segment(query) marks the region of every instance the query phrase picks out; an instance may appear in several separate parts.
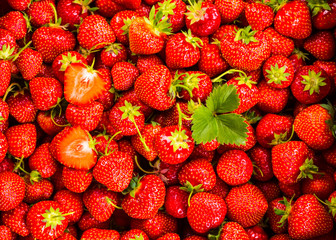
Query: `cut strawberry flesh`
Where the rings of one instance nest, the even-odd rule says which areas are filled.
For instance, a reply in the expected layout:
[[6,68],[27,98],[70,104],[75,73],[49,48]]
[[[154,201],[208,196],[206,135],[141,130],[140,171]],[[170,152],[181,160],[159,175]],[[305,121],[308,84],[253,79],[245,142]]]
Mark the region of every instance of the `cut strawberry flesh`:
[[106,83],[97,71],[93,70],[81,63],[71,63],[67,68],[65,72],[64,79],[64,96],[67,101],[73,104],[80,105],[84,105],[89,103],[99,98],[100,95],[104,92]]

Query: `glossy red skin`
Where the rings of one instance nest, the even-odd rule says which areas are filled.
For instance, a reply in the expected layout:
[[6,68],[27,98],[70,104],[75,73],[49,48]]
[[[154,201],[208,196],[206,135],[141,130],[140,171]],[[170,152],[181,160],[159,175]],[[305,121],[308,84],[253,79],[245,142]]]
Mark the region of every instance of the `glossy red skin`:
[[101,222],[93,218],[91,214],[87,211],[84,211],[84,212],[81,218],[77,224],[80,230],[83,231],[87,230],[91,228],[108,229],[109,229],[110,225],[110,220],[103,222]]
[[14,164],[12,160],[8,158],[3,159],[0,163],[0,173],[3,172],[7,171],[12,172],[14,169]]
[[113,50],[108,50],[108,48],[104,49],[100,52],[100,56],[103,64],[109,68],[112,68],[117,62],[126,61],[127,61],[127,54],[125,46],[121,44],[118,46],[122,49],[117,49],[117,54],[115,54]]
[[95,6],[99,8],[97,11],[98,14],[106,18],[111,18],[116,14],[121,11],[125,10],[125,7],[121,5],[116,3],[115,1],[109,0],[99,0],[95,1]]
[[37,111],[38,111],[33,102],[30,92],[26,89],[25,89],[17,94],[10,95],[7,100],[10,115],[11,115],[20,123],[25,123],[32,122],[35,120]]
[[83,19],[89,15],[89,13],[87,9],[79,4],[75,3],[74,4],[72,0],[59,0],[56,7],[58,17],[62,19],[61,25],[69,24],[68,29],[68,30],[72,31],[72,30],[76,29],[75,24],[80,24],[81,19]]
[[[289,87],[292,82],[294,78],[294,69],[291,60],[287,58],[282,55],[275,55],[266,60],[266,61],[263,66],[263,75],[270,86],[277,88],[285,88]],[[272,67],[274,68],[276,64],[277,64],[279,68],[285,67],[285,71],[284,72],[285,74],[289,74],[289,76],[285,77],[287,81],[283,81],[279,84],[275,82],[271,82],[271,78],[268,77],[269,73],[268,74],[266,70],[271,70],[271,66]]]
[[281,197],[281,193],[279,185],[276,179],[274,178],[269,181],[263,182],[255,182],[255,184],[262,192],[267,200],[267,202],[270,202],[275,199]]
[[1,219],[2,223],[9,227],[11,231],[20,235],[21,236],[26,236],[30,233],[29,232],[27,228],[25,219],[29,209],[29,205],[27,203],[21,202],[17,207],[11,210],[2,212],[1,215]]
[[[288,228],[288,223],[289,222],[285,221],[283,226],[280,226],[279,222],[283,216],[275,214],[274,209],[285,210],[286,208],[286,206],[278,201],[281,201],[285,198],[281,197],[280,197],[273,200],[269,203],[269,206],[266,215],[269,219],[269,225],[273,232],[277,234],[286,233]],[[292,205],[295,203],[293,202],[290,204]],[[290,200],[288,199],[287,199],[288,201]]]
[[2,162],[5,158],[7,153],[8,147],[8,143],[5,135],[1,132],[0,133],[0,162]]
[[[331,31],[319,31],[307,38],[304,43],[304,49],[306,50],[319,60],[331,60],[335,54],[336,45],[335,43],[335,39]],[[336,18],[336,14],[335,12],[335,16]]]
[[9,61],[5,60],[0,60],[0,73],[2,77],[2,80],[0,86],[0,96],[2,96],[4,95],[6,91],[9,86],[11,79],[11,65]]
[[95,147],[99,154],[100,153],[105,154],[105,151],[109,152],[110,151],[114,151],[118,150],[118,145],[116,141],[112,139],[112,141],[110,137],[111,136],[100,134],[102,135],[98,134],[99,135],[93,136],[93,137],[97,144],[96,143]]
[[[190,96],[187,90],[183,89],[181,90],[180,94],[184,100],[188,101],[191,99],[196,102],[198,101],[198,98],[201,102],[205,102],[205,101],[210,94],[212,90],[212,82],[209,76],[200,71],[189,71],[188,74],[201,74],[201,76],[197,77],[199,82],[198,82],[197,86],[199,87],[194,87],[192,90],[192,99]],[[188,83],[184,83],[184,85],[188,86]]]
[[0,173],[0,206],[0,211],[7,211],[13,209],[19,205],[22,201],[24,197],[25,191],[25,184],[23,180],[17,174],[7,171]]
[[253,30],[256,30],[261,31],[273,24],[274,13],[272,8],[271,7],[261,3],[252,2],[252,3],[246,5],[245,8],[244,13],[249,25],[250,25]]
[[127,231],[122,234],[120,240],[125,240],[134,239],[138,237],[142,237],[145,240],[149,240],[149,239],[146,233],[143,231],[139,229],[132,229]]
[[326,173],[323,174],[325,175],[315,175],[313,179],[306,178],[302,180],[302,187],[301,185],[302,190],[302,194],[314,194],[320,199],[327,199],[331,193],[335,190],[336,185],[334,180],[332,174]]
[[223,227],[219,237],[219,240],[233,239],[248,240],[250,239],[249,236],[245,230],[241,225],[236,222],[227,222]]
[[312,64],[324,70],[329,77],[331,78],[335,78],[336,76],[336,62],[332,61],[323,61],[317,60]]
[[63,114],[60,116],[56,116],[55,115],[54,120],[59,126],[55,125],[51,119],[50,112],[43,111],[39,111],[37,115],[36,120],[40,128],[47,134],[51,136],[53,136],[62,131],[64,127],[61,127],[66,124],[67,124],[66,117],[65,119],[65,114]]
[[327,2],[331,9],[332,10],[327,10],[322,8],[315,16],[312,16],[312,23],[315,28],[320,30],[331,29],[335,27],[336,25],[336,1],[334,0],[328,0]]
[[167,213],[172,216],[176,218],[183,218],[187,217],[188,201],[189,193],[185,191],[180,189],[180,186],[176,185],[167,188],[166,192],[166,196],[164,206]]
[[0,29],[0,48],[1,50],[6,43],[7,49],[8,47],[12,48],[16,47],[15,37],[13,33],[5,29]]
[[250,240],[267,240],[269,239],[267,234],[262,227],[261,227],[257,225],[256,226],[246,229],[246,231],[250,238]]
[[139,55],[136,64],[136,66],[141,74],[148,70],[150,68],[154,66],[160,65],[164,65],[163,60],[162,62],[161,58],[156,55]]
[[[219,28],[221,21],[221,17],[219,11],[216,6],[211,3],[207,2],[202,2],[202,6],[203,18],[191,24],[191,19],[186,18],[186,24],[187,28],[191,30],[191,32],[197,36],[201,37],[208,36],[212,34]],[[191,11],[187,11],[188,14]]]
[[55,1],[47,0],[42,0],[44,1],[33,2],[31,3],[26,11],[26,13],[30,19],[30,24],[34,27],[38,28],[47,24],[55,21],[55,18],[52,7],[49,5],[52,4],[54,8],[55,6]]
[[[186,23],[186,19],[185,15],[186,11],[186,4],[181,0],[173,0],[170,2],[175,4],[175,8],[173,9],[173,13],[172,15],[168,15],[168,21],[172,24],[171,27],[173,33],[177,33],[178,32],[184,27]],[[158,6],[159,8],[158,3],[155,3],[155,7],[157,10]],[[155,2],[161,2],[161,3],[165,1],[163,0],[159,0],[157,1],[155,0]],[[152,5],[154,4],[150,4],[148,5]]]
[[294,49],[294,41],[290,38],[284,36],[277,32],[274,28],[270,27],[266,29],[265,29],[264,33],[268,36],[270,41],[271,47],[271,55],[282,55],[288,58],[293,51]]
[[16,39],[17,40],[21,39],[26,35],[27,31],[27,27],[26,22],[24,18],[22,13],[18,11],[8,11],[4,16],[0,18],[0,27],[7,30],[11,31],[14,35]]
[[221,23],[223,24],[232,22],[239,17],[239,15],[243,12],[245,5],[243,1],[241,0],[236,0],[232,1],[226,0],[215,0],[214,3],[214,4],[218,9],[220,13],[221,17]]
[[139,75],[139,71],[137,67],[132,64],[128,62],[118,62],[112,67],[111,72],[115,90],[124,91],[131,89],[133,86],[135,81]]
[[86,170],[81,170],[70,168],[69,168],[65,166],[63,167],[62,176],[62,180],[66,188],[73,192],[80,193],[84,192],[90,185],[92,181],[93,177],[91,172],[89,172]]
[[249,156],[251,160],[256,166],[254,169],[255,174],[253,174],[253,178],[259,181],[261,181],[265,182],[270,180],[273,176],[273,172],[271,162],[271,152],[270,150],[259,145],[257,145],[250,150],[249,149],[248,156]]
[[160,159],[164,162],[171,164],[175,164],[183,162],[189,157],[192,152],[194,148],[194,143],[193,139],[191,135],[191,131],[187,128],[183,126],[181,126],[181,131],[184,131],[188,138],[183,141],[187,143],[188,147],[183,149],[180,145],[180,147],[174,151],[173,146],[173,142],[167,137],[171,137],[174,132],[179,130],[179,126],[175,125],[171,126],[169,126],[162,128],[160,132],[155,136],[154,145]]
[[96,228],[92,228],[87,230],[83,233],[83,234],[81,238],[84,239],[96,239],[94,238],[103,239],[107,239],[116,240],[120,239],[120,234],[116,230],[102,229]]
[[40,181],[31,183],[30,180],[30,176],[26,175],[24,178],[26,185],[24,202],[29,203],[29,204],[36,203],[40,201],[47,200],[50,198],[53,193],[54,188],[52,184],[49,180],[45,179],[41,179]]

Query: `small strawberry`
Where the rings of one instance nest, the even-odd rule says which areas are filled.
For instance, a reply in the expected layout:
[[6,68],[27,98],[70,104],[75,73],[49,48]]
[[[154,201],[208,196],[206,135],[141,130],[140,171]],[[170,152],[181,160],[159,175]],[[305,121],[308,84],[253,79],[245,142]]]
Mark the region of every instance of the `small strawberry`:
[[50,111],[39,111],[37,115],[36,120],[40,128],[47,134],[51,136],[53,136],[62,131],[66,125],[67,123],[65,116],[65,114],[56,115],[54,112],[52,115]]
[[81,231],[85,231],[91,228],[108,229],[110,228],[110,220],[103,222],[101,222],[93,218],[91,214],[87,211],[84,211],[84,212],[81,218],[78,222],[78,227]]
[[320,199],[327,199],[331,193],[335,190],[336,185],[334,180],[332,174],[321,172],[322,173],[318,175],[314,175],[313,179],[311,179],[307,178],[302,180],[302,186],[301,184],[302,194],[313,194]]
[[303,52],[296,48],[295,48],[292,53],[288,58],[292,61],[292,64],[294,68],[294,73],[295,73],[302,67],[306,65],[307,65],[306,62],[308,59],[308,54]]
[[103,64],[108,67],[111,68],[118,62],[125,61],[127,61],[127,54],[126,49],[122,44],[118,43],[113,43],[109,45],[104,47],[104,48],[100,53],[100,57]]
[[335,44],[335,39],[332,33],[328,31],[319,31],[307,38],[304,42],[304,49],[310,53],[316,58],[319,60],[328,60],[332,59],[335,54],[336,45]]
[[96,0],[95,3],[96,8],[98,8],[97,13],[102,16],[106,18],[111,18],[115,15],[121,11],[125,10],[125,7],[120,4],[116,3],[115,1],[109,0]]
[[41,176],[37,171],[33,171],[28,175],[24,175],[24,180],[26,185],[25,190],[25,196],[23,201],[29,204],[37,203],[37,202],[49,199],[53,193],[54,188],[52,183],[49,180],[41,178]]
[[96,240],[103,239],[116,240],[120,239],[120,235],[116,230],[112,230],[95,228],[91,228],[83,232],[81,239],[86,240]]
[[215,0],[214,3],[214,4],[218,9],[220,13],[221,17],[221,23],[223,24],[230,23],[237,19],[243,11],[245,6],[244,2],[241,0],[236,0],[232,1],[226,0]]
[[151,67],[160,65],[164,65],[163,60],[162,62],[161,58],[156,55],[152,54],[154,55],[142,55],[138,56],[136,63],[136,66],[139,71],[140,74],[144,73],[146,71],[151,68]]
[[267,211],[268,205],[267,201],[261,191],[255,186],[249,183],[236,187],[232,188],[225,199],[227,206],[227,217],[231,220],[237,222],[244,227],[248,227],[256,225],[263,217]]
[[258,225],[256,225],[254,226],[246,229],[246,231],[247,233],[250,238],[250,240],[260,240],[258,239],[268,240],[268,235],[262,227]]
[[261,181],[265,182],[270,180],[273,176],[273,171],[271,163],[271,152],[270,150],[259,145],[255,145],[250,151],[249,149],[248,155],[250,158],[255,168],[253,172],[253,177],[259,181]]
[[23,201],[25,193],[25,184],[23,179],[18,175],[12,172],[6,171],[0,173],[0,211],[7,211],[11,210],[15,208]]
[[66,188],[73,192],[77,193],[81,193],[85,191],[89,187],[91,183],[93,178],[92,173],[87,171],[88,170],[82,170],[71,168],[64,166],[62,172],[62,178],[61,180]]
[[282,55],[286,57],[290,57],[288,56],[293,52],[294,48],[294,41],[290,38],[284,36],[277,32],[273,27],[270,27],[266,29],[265,28],[264,33],[268,36],[271,46],[271,55]]
[[[121,192],[127,188],[130,183],[132,178],[133,168],[133,160],[129,154],[117,150],[106,156],[101,156],[93,170],[93,175],[96,180],[106,186],[110,190],[116,192]],[[113,175],[109,174],[113,171]]]
[[228,222],[224,224],[224,225],[221,229],[219,237],[219,240],[227,240],[225,239],[234,240],[248,240],[250,239],[249,236],[245,230],[239,223],[235,222]]
[[249,25],[250,25],[253,30],[257,30],[261,31],[272,25],[273,21],[274,15],[273,9],[265,4],[261,3],[253,2],[246,5],[244,11],[245,16]]
[[24,14],[18,11],[10,11],[0,18],[0,27],[7,30],[11,31],[14,35],[16,40],[19,40],[25,37],[29,28],[28,22],[27,19],[27,15]]
[[286,206],[291,205],[295,202],[289,201],[285,198],[287,197],[281,197],[273,200],[269,203],[269,206],[266,215],[269,219],[269,223],[271,230],[277,234],[286,233],[288,227],[288,223],[287,219],[282,219],[282,217],[283,216],[276,214],[286,210]]
[[139,229],[132,229],[127,231],[122,234],[120,240],[125,240],[134,239],[143,238],[143,240],[149,240],[148,236],[147,235],[145,232]]
[[308,5],[312,12],[312,23],[315,28],[320,30],[331,29],[335,27],[336,25],[336,10],[335,1],[333,0],[327,0],[329,1],[324,1],[320,3],[318,3],[314,1],[308,1]]
[[166,191],[166,196],[164,205],[165,209],[166,212],[170,215],[176,218],[183,218],[187,217],[188,201],[189,194],[188,192],[181,189],[179,185],[175,185],[173,186],[169,186]]
[[199,233],[206,233],[211,229],[216,228],[222,223],[226,215],[227,207],[225,201],[220,197],[216,195],[209,193],[204,192],[200,192],[195,194],[190,200],[190,204],[187,210],[187,218],[190,225],[192,229]]
[[7,226],[3,225],[0,225],[0,233],[3,239],[9,240],[12,239],[14,234],[13,235],[11,231]]
[[139,71],[137,67],[128,62],[118,62],[116,63],[115,63],[111,70],[111,72],[113,80],[114,88],[117,90],[123,91],[128,90],[132,87],[135,81],[139,75]]
[[[275,199],[281,197],[281,193],[279,185],[277,181],[273,178],[272,180],[265,182],[256,182],[255,185],[261,190],[268,202],[270,202]],[[272,172],[272,169],[271,170]]]
[[26,48],[20,53],[18,57],[15,61],[15,63],[20,72],[22,76],[25,80],[32,80],[40,71],[41,66],[43,61],[42,56],[42,54],[30,48]]
[[32,26],[38,28],[51,22],[55,20],[55,18],[53,10],[55,7],[54,1],[48,0],[41,0],[43,1],[39,1],[31,2],[31,3],[26,11],[28,17]]
[[21,202],[17,207],[11,210],[2,212],[1,215],[1,219],[4,224],[8,227],[9,227],[12,232],[19,234],[19,235],[24,237],[28,235],[30,233],[29,232],[26,225],[26,216],[28,212],[29,208],[29,206],[27,203]]

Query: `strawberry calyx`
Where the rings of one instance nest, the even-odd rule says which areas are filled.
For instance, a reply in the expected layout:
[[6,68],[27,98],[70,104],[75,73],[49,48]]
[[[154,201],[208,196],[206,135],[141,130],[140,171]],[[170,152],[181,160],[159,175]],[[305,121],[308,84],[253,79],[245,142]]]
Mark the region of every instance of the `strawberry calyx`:
[[80,12],[83,14],[89,11],[92,12],[93,12],[99,9],[98,7],[92,7],[88,6],[94,1],[92,0],[73,0],[72,2],[81,6],[82,7],[82,11]]
[[193,94],[192,93],[192,88],[191,88],[184,84],[184,80],[183,76],[187,74],[188,73],[183,73],[179,74],[176,70],[175,74],[174,79],[173,79],[168,92],[169,96],[173,99],[177,96],[179,97],[178,93],[182,90],[180,89],[185,89],[189,94],[192,99]]
[[308,3],[308,7],[311,9],[312,13],[312,17],[316,15],[322,10],[327,10],[331,11],[331,8],[327,1],[323,0],[307,0]]
[[124,19],[124,24],[121,28],[123,31],[122,35],[127,35],[129,32],[129,28],[133,20],[133,17],[132,19],[128,18]]
[[30,22],[31,18],[31,17],[28,16],[25,12],[21,12],[23,15],[23,17],[26,23],[27,28],[27,32],[32,32],[32,27]]
[[187,6],[187,13],[184,14],[187,16],[187,19],[191,20],[190,24],[194,24],[194,23],[204,19],[207,8],[208,7],[203,7],[202,9],[202,5],[203,1],[193,2],[192,2],[189,0],[189,6]]
[[158,11],[156,12],[155,6],[153,6],[149,14],[149,17],[144,17],[145,22],[148,24],[153,31],[153,33],[157,35],[157,36],[161,36],[161,34],[165,34],[168,35],[172,34],[171,23],[168,22],[168,19],[166,14],[165,16],[163,9],[159,8],[157,9]]
[[36,170],[34,170],[29,174],[30,178],[30,180],[29,178],[31,184],[33,185],[35,183],[40,181],[41,180],[42,180],[41,174]]
[[283,200],[280,200],[279,203],[285,205],[285,210],[283,210],[276,208],[274,209],[274,213],[277,215],[282,216],[282,217],[278,223],[281,228],[285,223],[289,216],[291,212],[292,207],[292,203],[294,196],[294,194],[291,199],[288,201],[286,197],[283,197]]
[[133,177],[130,182],[127,188],[121,192],[123,193],[121,194],[125,195],[129,194],[131,197],[135,198],[135,195],[137,191],[141,186],[140,180],[141,180],[143,176],[141,177],[140,178],[137,174],[137,176]]
[[326,123],[329,127],[332,132],[333,135],[336,139],[336,124],[334,124],[335,114],[335,108],[329,100],[326,100],[329,102],[326,104],[320,104],[320,106],[327,110],[331,118],[331,119],[325,121]]
[[186,42],[190,43],[194,48],[194,49],[198,48],[202,48],[203,44],[203,42],[200,38],[196,37],[193,36],[190,29],[188,29],[188,32],[181,31],[185,36],[185,38]]
[[3,60],[9,60],[13,58],[13,56],[12,56],[15,50],[15,47],[10,48],[7,43],[2,46],[2,48],[0,52],[0,59]]
[[190,73],[192,74],[185,72],[187,73],[183,73],[184,76],[182,80],[184,85],[189,89],[199,88],[199,77],[204,75],[205,74],[195,73]]
[[250,109],[248,110],[244,113],[243,114],[244,117],[249,124],[254,124],[258,122],[260,119],[261,121],[262,116],[258,114],[254,111]]
[[116,56],[120,53],[119,52],[122,48],[121,44],[119,43],[113,43],[104,47],[106,52],[110,53],[114,53]]
[[175,153],[178,149],[182,148],[183,149],[188,149],[189,147],[187,142],[189,138],[186,134],[184,129],[181,131],[176,129],[174,132],[171,132],[171,136],[167,137],[171,142],[169,143],[173,146],[173,150]]
[[267,74],[267,78],[270,79],[266,82],[269,83],[282,84],[282,82],[288,81],[287,77],[291,75],[290,74],[285,72],[286,70],[286,66],[279,67],[277,63],[275,65],[270,67],[271,68],[266,70]]
[[325,205],[329,208],[329,213],[331,213],[334,218],[336,215],[336,197],[332,197],[331,200],[332,201],[326,200],[325,202],[321,200],[314,194],[314,195],[317,199],[320,202]]
[[313,179],[313,175],[315,174],[324,175],[324,173],[323,172],[319,172],[318,173],[319,169],[316,165],[314,165],[313,159],[311,159],[307,158],[303,164],[299,167],[300,171],[300,173],[297,178],[297,181],[303,178],[306,178]]
[[263,3],[273,8],[273,11],[276,12],[282,8],[289,0],[269,0],[271,1],[266,1]]
[[223,228],[226,223],[228,223],[227,219],[225,219],[218,228],[213,229],[209,232],[208,237],[207,235],[208,240],[217,240],[219,239]]
[[238,77],[234,78],[237,80],[238,80],[238,85],[242,85],[244,84],[250,88],[250,89],[252,88],[252,84],[257,84],[257,82],[251,80],[252,76],[247,76],[245,72],[240,72]]
[[258,40],[253,36],[258,32],[255,30],[251,30],[251,26],[250,25],[244,28],[241,28],[236,30],[236,34],[234,40],[235,41],[240,41],[246,45],[247,45],[251,42],[258,42]]
[[302,59],[304,61],[309,60],[308,53],[303,52],[296,48],[295,47],[292,54],[293,54],[294,56],[295,54],[298,59]]
[[67,55],[62,54],[62,59],[60,60],[61,64],[61,68],[60,66],[59,71],[65,71],[68,66],[72,63],[77,63],[81,62],[77,57],[76,55],[72,55],[71,52],[68,52]]
[[199,192],[203,192],[205,190],[202,188],[202,184],[201,184],[194,186],[188,181],[187,181],[183,184],[185,185],[179,188],[182,190],[190,193],[188,199],[188,206],[190,206],[190,203],[191,197],[195,194]]
[[58,18],[57,12],[55,7],[53,3],[48,4],[52,7],[54,14],[54,20],[55,18],[54,22],[47,23],[47,24],[43,26],[46,27],[60,28],[64,30],[67,30],[67,28],[69,25],[68,23],[64,25],[61,25],[62,19],[60,18]]
[[[274,133],[274,139],[269,144],[273,146],[283,143],[288,142],[291,137],[288,139],[287,136],[287,130],[286,132],[278,134]],[[292,131],[292,135],[290,136],[293,136],[293,132],[295,131]]]
[[73,212],[64,214],[62,212],[61,213],[59,208],[55,209],[52,207],[49,208],[51,209],[47,209],[43,215],[41,216],[45,218],[41,221],[46,223],[45,228],[51,227],[51,229],[53,229],[57,227],[58,225],[62,225],[62,221],[65,220],[65,216],[73,214]]
[[167,1],[159,2],[158,1],[159,11],[160,9],[163,13],[163,16],[174,15],[174,11],[173,11],[176,7],[176,3],[171,1],[172,0],[165,0]]
[[304,75],[300,76],[304,79],[300,82],[305,85],[303,91],[309,91],[309,94],[312,95],[313,93],[317,93],[318,94],[320,90],[320,87],[325,86],[326,84],[324,80],[326,79],[323,77],[321,77],[322,71],[321,71],[317,73],[313,70],[309,70],[308,73],[308,75]]
[[129,240],[144,240],[144,238],[142,234],[138,235],[134,235],[134,238],[129,238]]

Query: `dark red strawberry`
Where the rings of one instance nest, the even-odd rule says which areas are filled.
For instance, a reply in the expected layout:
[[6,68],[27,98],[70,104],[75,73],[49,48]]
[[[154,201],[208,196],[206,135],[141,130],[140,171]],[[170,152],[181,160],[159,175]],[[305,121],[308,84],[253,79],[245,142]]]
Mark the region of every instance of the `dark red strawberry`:
[[316,2],[312,1],[308,1],[308,5],[310,8],[312,12],[312,23],[315,28],[320,30],[327,29],[331,29],[335,27],[336,25],[336,18],[335,20],[336,12],[336,2],[333,0],[327,0],[329,1],[324,1],[320,4]]
[[26,36],[29,26],[27,20],[27,16],[24,14],[18,11],[10,11],[0,18],[0,27],[7,30],[11,31],[14,35],[16,39],[17,40],[21,39]]
[[40,128],[47,134],[51,136],[53,136],[55,135],[64,129],[65,126],[67,126],[67,122],[64,113],[60,115],[52,114],[48,111],[39,111],[37,115],[36,120]]
[[87,211],[83,213],[83,214],[77,225],[81,231],[85,231],[91,228],[108,229],[110,228],[110,220],[103,222],[101,222],[93,218],[91,214]]
[[264,182],[271,180],[273,176],[273,171],[271,161],[271,152],[270,150],[259,145],[255,145],[250,151],[249,149],[248,155],[250,158],[253,164],[254,169],[253,170],[253,178]]
[[0,162],[2,162],[5,158],[7,153],[8,147],[8,143],[5,135],[1,132],[0,133]]
[[49,180],[41,178],[40,174],[36,171],[32,171],[29,175],[24,175],[24,180],[26,185],[25,190],[25,196],[23,201],[29,204],[37,203],[37,202],[49,199],[53,193],[54,188],[52,183]]
[[139,75],[139,71],[137,67],[128,62],[117,62],[119,63],[115,63],[111,71],[114,87],[117,90],[124,91],[130,89]]
[[113,43],[109,45],[104,47],[104,48],[100,53],[100,57],[103,64],[108,67],[111,68],[113,67],[115,63],[122,61],[127,61],[127,54],[126,49],[122,44],[118,43]]
[[29,234],[29,230],[27,229],[26,222],[26,216],[28,212],[29,208],[29,205],[23,202],[21,202],[17,207],[11,210],[2,212],[1,215],[1,221],[8,227],[9,227],[12,232],[19,234],[19,235],[24,237],[28,235]]
[[167,213],[172,216],[176,218],[183,218],[187,217],[188,201],[189,193],[181,189],[180,186],[176,185],[175,186],[171,186],[167,188],[166,192],[166,196],[164,206]]

